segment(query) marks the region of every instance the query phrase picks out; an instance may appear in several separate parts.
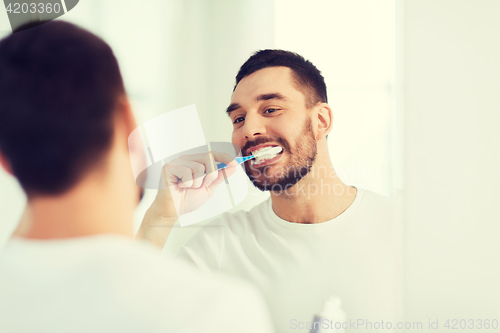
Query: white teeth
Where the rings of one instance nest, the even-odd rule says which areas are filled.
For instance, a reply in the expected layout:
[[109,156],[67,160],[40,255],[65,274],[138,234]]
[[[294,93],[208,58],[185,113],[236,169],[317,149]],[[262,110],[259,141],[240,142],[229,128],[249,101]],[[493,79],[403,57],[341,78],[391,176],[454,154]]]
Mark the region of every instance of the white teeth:
[[251,161],[252,166],[253,165],[262,163],[264,161],[271,159],[275,157],[281,153],[283,149],[281,147],[277,146],[273,147],[269,146],[263,148],[253,152],[253,154],[257,157]]
[[281,147],[277,146],[268,146],[263,148],[262,148],[253,152],[253,155],[256,156],[260,156],[274,154],[278,154],[283,150]]

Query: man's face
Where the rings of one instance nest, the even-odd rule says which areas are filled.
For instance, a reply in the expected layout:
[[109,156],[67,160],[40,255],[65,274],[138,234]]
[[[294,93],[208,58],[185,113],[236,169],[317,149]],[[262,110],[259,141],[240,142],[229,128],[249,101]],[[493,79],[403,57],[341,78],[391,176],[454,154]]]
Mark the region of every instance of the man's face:
[[315,159],[317,151],[316,141],[311,124],[310,112],[307,108],[304,94],[297,89],[293,80],[291,68],[283,67],[270,67],[255,72],[241,80],[234,91],[231,103],[228,109],[230,118],[233,123],[232,142],[240,147],[244,156],[251,155],[266,147],[278,146],[282,148],[282,152],[276,156],[260,161],[254,159],[245,163],[245,171],[255,186],[261,190],[283,191],[289,188],[295,184],[308,173]]

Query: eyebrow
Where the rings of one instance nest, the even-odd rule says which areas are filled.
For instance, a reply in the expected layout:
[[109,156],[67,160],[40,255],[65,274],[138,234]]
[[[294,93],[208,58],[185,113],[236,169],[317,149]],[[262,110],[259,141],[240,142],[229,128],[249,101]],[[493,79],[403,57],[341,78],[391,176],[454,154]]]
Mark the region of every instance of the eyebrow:
[[[270,93],[266,94],[262,94],[256,97],[255,101],[265,101],[275,99],[285,101],[287,100],[286,97],[279,93]],[[232,103],[227,107],[226,112],[228,115],[233,111],[238,109],[242,106],[238,103]]]
[[275,99],[286,101],[286,98],[282,95],[279,93],[271,93],[267,94],[263,94],[259,95],[256,99],[258,101],[264,101],[268,100]]
[[231,112],[240,108],[241,108],[240,104],[236,103],[233,103],[231,104],[227,107],[226,112],[229,116]]

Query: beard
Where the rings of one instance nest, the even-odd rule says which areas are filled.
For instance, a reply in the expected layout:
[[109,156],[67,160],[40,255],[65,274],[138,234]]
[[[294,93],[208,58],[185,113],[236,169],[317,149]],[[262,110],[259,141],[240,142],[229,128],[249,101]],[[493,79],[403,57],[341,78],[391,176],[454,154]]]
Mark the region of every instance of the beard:
[[260,167],[252,166],[250,161],[245,167],[245,171],[253,185],[262,191],[274,191],[280,193],[291,188],[309,173],[316,158],[317,152],[317,146],[312,127],[312,123],[310,118],[308,118],[302,131],[296,138],[296,143],[295,147],[291,148],[289,142],[279,136],[274,140],[270,138],[259,138],[256,140],[247,142],[242,150],[245,151],[249,148],[261,144],[269,142],[277,143],[283,147],[283,155],[286,151],[289,157],[289,161],[287,165],[279,168],[282,169],[271,174],[271,169],[276,166],[272,165]]

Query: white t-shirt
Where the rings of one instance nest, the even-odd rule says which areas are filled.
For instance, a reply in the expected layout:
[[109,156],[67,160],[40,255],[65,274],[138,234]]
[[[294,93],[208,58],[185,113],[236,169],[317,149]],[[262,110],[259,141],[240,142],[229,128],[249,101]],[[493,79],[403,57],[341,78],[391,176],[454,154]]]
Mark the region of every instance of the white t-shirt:
[[246,279],[260,288],[267,300],[277,332],[309,332],[308,325],[321,310],[326,299],[332,296],[340,297],[347,320],[346,332],[358,332],[371,326],[353,325],[358,319],[371,322],[392,321],[393,329],[395,324],[396,300],[398,284],[396,271],[398,251],[393,225],[394,200],[359,188],[355,200],[342,214],[332,220],[315,224],[292,223],[278,217],[273,210],[270,198],[247,212],[242,211],[232,214],[227,213],[210,223],[223,228],[202,228],[180,251],[179,256],[203,269],[221,271]]
[[99,235],[85,237],[55,240],[28,240],[14,237],[0,254],[0,332],[45,332],[49,333],[88,332],[169,332],[229,332],[270,332],[271,323],[265,310],[265,302],[252,287],[235,279],[211,274],[202,274],[192,266],[175,259],[162,257],[160,251],[147,243],[116,235]]

